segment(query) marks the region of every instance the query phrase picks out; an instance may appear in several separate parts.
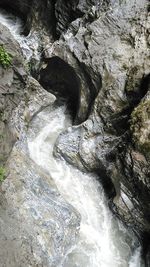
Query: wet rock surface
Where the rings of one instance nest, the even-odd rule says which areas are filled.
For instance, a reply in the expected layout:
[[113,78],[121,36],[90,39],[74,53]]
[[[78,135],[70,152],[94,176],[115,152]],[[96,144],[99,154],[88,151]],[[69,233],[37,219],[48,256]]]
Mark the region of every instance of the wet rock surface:
[[9,30],[5,27],[0,24],[0,45],[4,47],[7,52],[11,54],[12,58],[12,62],[10,68],[5,69],[0,65],[0,132],[1,139],[0,140],[1,144],[0,147],[1,161],[5,160],[8,156],[10,152],[14,142],[18,137],[12,134],[11,135],[11,130],[9,127],[9,119],[12,114],[12,110],[17,106],[24,96],[24,91],[27,77],[27,73],[25,70],[23,63],[23,59],[20,47],[10,34]]
[[67,203],[60,195],[52,179],[48,176],[30,160],[26,150],[26,145],[18,142],[14,148],[7,164],[8,174],[7,179],[3,182],[0,193],[0,200],[1,204],[0,209],[1,218],[0,223],[0,246],[1,266],[24,267],[30,264],[30,266],[57,266],[63,259],[63,258],[70,247],[75,241],[79,226],[80,217],[73,207]]
[[[89,19],[90,13],[85,17],[78,19],[71,23],[70,27],[52,47],[48,49],[48,55],[54,56],[60,54],[69,64],[71,60],[66,57],[66,50],[72,53],[80,66],[87,71],[92,82],[95,77],[94,73],[101,76],[102,86],[99,81],[99,92],[89,116],[88,120],[81,124],[62,134],[57,141],[55,151],[55,155],[61,155],[70,163],[79,168],[97,172],[101,171],[103,178],[109,177],[115,186],[116,196],[114,203],[113,209],[117,211],[118,216],[124,220],[129,225],[135,227],[135,231],[142,233],[149,232],[149,203],[150,198],[149,185],[149,158],[144,156],[144,149],[140,148],[141,143],[145,145],[148,149],[149,139],[149,109],[146,104],[148,101],[148,79],[146,78],[149,73],[149,67],[150,61],[148,60],[149,46],[149,37],[148,30],[149,24],[148,5],[147,1],[130,1],[130,3],[112,3],[106,11],[94,11],[92,23]],[[135,124],[130,132],[130,115],[135,120]],[[136,118],[138,120],[141,112],[141,124],[139,127]],[[141,86],[143,79],[146,80],[146,86]],[[140,102],[146,93],[145,98]]]
[[4,26],[0,25],[1,36],[0,43],[12,57],[11,65],[7,68],[0,66],[0,74],[1,78],[0,91],[0,110],[1,114],[0,121],[1,140],[0,153],[1,157],[0,166],[5,163],[5,180],[0,186],[0,264],[2,267],[37,266],[57,266],[63,259],[69,248],[74,244],[79,228],[80,216],[72,206],[65,201],[59,193],[52,179],[29,158],[26,138],[28,128],[35,116],[46,107],[52,105],[57,98],[42,88],[38,81],[31,77],[18,44]]

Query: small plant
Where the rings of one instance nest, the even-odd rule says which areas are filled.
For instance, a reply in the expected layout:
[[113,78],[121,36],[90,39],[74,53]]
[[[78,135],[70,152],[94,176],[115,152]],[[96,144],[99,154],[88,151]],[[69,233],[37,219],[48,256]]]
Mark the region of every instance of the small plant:
[[4,45],[0,45],[0,63],[3,67],[4,68],[6,69],[7,68],[11,65],[12,60],[12,56],[7,52],[3,46]]
[[5,178],[5,169],[2,167],[0,167],[0,182],[1,184],[4,180]]

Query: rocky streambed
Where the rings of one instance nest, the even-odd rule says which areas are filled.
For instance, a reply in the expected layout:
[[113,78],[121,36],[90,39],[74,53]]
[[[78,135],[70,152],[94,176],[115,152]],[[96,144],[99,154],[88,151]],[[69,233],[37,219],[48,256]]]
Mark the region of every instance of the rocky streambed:
[[10,0],[1,1],[0,5],[2,9],[0,17],[0,46],[6,59],[10,61],[9,67],[5,65],[0,55],[0,73],[1,77],[0,86],[0,162],[5,170],[5,180],[0,183],[0,266],[11,267],[37,266],[72,267],[78,266],[101,267],[150,266],[149,237],[150,232],[149,203],[150,198],[149,183],[150,135],[149,84],[149,6],[147,1],[89,1],[27,1],[17,1],[14,5]]

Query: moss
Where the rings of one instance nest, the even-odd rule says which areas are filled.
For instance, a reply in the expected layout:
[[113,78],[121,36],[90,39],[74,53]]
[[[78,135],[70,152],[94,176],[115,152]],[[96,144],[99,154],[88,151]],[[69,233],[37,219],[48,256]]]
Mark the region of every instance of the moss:
[[150,154],[150,99],[146,99],[140,103],[134,110],[131,115],[131,124],[130,128],[132,133],[133,139],[134,142],[138,149],[149,156]]
[[0,183],[2,183],[5,179],[5,168],[4,167],[0,167]]
[[11,65],[12,61],[12,56],[7,52],[3,46],[4,45],[0,45],[0,63],[2,66],[2,67],[6,69],[7,68]]

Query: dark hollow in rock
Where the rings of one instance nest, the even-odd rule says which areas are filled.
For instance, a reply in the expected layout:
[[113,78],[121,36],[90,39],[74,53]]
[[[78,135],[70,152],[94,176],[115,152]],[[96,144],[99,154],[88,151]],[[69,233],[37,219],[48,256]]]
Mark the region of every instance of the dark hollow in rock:
[[73,121],[75,118],[78,110],[80,95],[80,82],[78,77],[74,69],[68,64],[64,61],[58,57],[53,57],[51,58],[46,60],[47,65],[46,68],[40,70],[40,84],[48,91],[54,94],[59,98],[59,97],[64,99],[67,104],[67,106],[73,117]]

